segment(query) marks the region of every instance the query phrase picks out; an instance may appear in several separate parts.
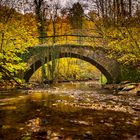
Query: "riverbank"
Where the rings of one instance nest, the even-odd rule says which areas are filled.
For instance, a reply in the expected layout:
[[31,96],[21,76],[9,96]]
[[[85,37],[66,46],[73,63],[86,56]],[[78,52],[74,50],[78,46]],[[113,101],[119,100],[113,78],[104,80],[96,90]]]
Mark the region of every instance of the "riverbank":
[[132,83],[128,81],[125,81],[118,84],[111,84],[103,85],[102,87],[105,89],[110,89],[114,91],[114,93],[119,94],[125,94],[123,95],[127,94],[126,95],[130,94],[140,96],[140,83]]

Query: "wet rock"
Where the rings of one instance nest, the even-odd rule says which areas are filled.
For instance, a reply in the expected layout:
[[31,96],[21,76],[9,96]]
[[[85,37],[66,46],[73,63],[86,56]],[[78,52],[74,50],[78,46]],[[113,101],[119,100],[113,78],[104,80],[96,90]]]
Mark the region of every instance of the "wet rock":
[[85,125],[89,125],[89,123],[85,121],[78,121],[78,124]]
[[88,132],[85,132],[83,136],[85,140],[92,140],[93,139],[93,135],[91,131],[86,131]]
[[89,123],[85,121],[72,120],[70,120],[71,123],[83,125],[89,125]]
[[124,87],[124,85],[119,84],[117,88],[118,91],[121,91]]
[[124,82],[123,84],[123,82],[117,85],[117,90],[120,91],[128,91],[133,89],[137,87],[139,85],[136,83],[131,83],[128,81]]
[[100,123],[104,123],[104,120],[101,120]]
[[51,137],[58,137],[60,134],[56,132],[53,132],[51,135]]
[[110,123],[104,123],[105,125],[109,127],[113,127],[114,125]]
[[138,89],[138,84],[136,83],[128,83],[130,84],[120,85],[118,87],[118,92],[119,90],[118,94],[127,94],[136,95],[139,88]]
[[53,132],[50,137],[50,140],[62,140],[63,139],[63,135],[61,135],[61,134],[57,132]]
[[49,140],[62,140],[58,137],[54,137]]
[[136,86],[135,84],[128,84],[130,85],[126,85],[122,90],[123,91],[129,91],[137,87]]
[[125,85],[123,84],[129,84],[131,82],[129,81],[123,81],[119,84]]

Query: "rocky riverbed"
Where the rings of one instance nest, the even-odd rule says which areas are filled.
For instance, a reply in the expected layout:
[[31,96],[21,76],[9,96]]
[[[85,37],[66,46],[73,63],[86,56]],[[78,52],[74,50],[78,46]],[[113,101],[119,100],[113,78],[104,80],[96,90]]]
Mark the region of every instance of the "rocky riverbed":
[[[94,82],[73,82],[71,83],[64,83],[58,84],[54,86],[41,89],[20,90],[11,92],[1,92],[0,97],[0,138],[3,140],[11,140],[20,139],[25,140],[29,139],[34,140],[41,140],[39,139],[48,140],[105,140],[122,140],[136,140],[140,139],[140,97],[135,93],[138,91],[139,85],[135,85],[133,88],[128,85],[134,85],[129,83],[122,84],[122,88],[118,87],[104,86],[104,87],[98,83]],[[128,91],[128,87],[130,88]]]

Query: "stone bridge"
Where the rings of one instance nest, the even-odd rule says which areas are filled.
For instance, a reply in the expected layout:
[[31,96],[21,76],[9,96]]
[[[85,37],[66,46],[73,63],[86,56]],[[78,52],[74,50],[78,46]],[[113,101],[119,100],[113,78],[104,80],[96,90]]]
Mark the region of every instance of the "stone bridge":
[[96,47],[85,45],[78,45],[68,44],[64,44],[62,45],[53,45],[51,46],[43,45],[31,47],[28,49],[28,53],[25,53],[22,57],[25,62],[27,62],[28,67],[26,73],[25,71],[24,78],[26,82],[28,82],[30,78],[36,70],[42,66],[42,62],[43,60],[45,64],[46,63],[54,59],[63,58],[65,57],[78,58],[82,60],[86,61],[90,63],[100,70],[105,76],[107,79],[108,83],[117,83],[119,82],[120,74],[120,70],[119,65],[116,60],[112,59],[114,58],[109,58],[107,54],[107,50],[101,47]]

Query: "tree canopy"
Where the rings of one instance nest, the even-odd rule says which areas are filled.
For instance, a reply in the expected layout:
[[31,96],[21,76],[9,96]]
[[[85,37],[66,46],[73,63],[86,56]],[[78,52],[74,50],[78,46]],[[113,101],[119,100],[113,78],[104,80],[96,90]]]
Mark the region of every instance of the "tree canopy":
[[[58,40],[54,37],[57,35],[71,34],[76,32],[73,30],[77,29],[81,31],[77,33],[88,35],[99,36],[102,38],[96,38],[93,40],[88,42],[93,45],[105,47],[108,49],[108,56],[116,59],[124,66],[128,67],[132,66],[135,67],[137,72],[139,72],[140,52],[140,42],[139,38],[140,34],[140,24],[139,26],[140,18],[140,4],[138,0],[133,1],[131,0],[92,0],[82,1],[80,0],[75,3],[68,1],[63,4],[59,1],[35,0],[18,1],[14,0],[2,0],[0,3],[0,79],[8,79],[16,81],[18,76],[18,72],[25,70],[26,65],[19,56],[30,46],[33,46],[43,42],[39,40],[46,38],[47,43],[56,43]],[[52,35],[54,40],[47,40],[47,35]],[[63,38],[59,40],[59,43],[65,43]],[[72,41],[72,38],[67,38],[71,41]]]

